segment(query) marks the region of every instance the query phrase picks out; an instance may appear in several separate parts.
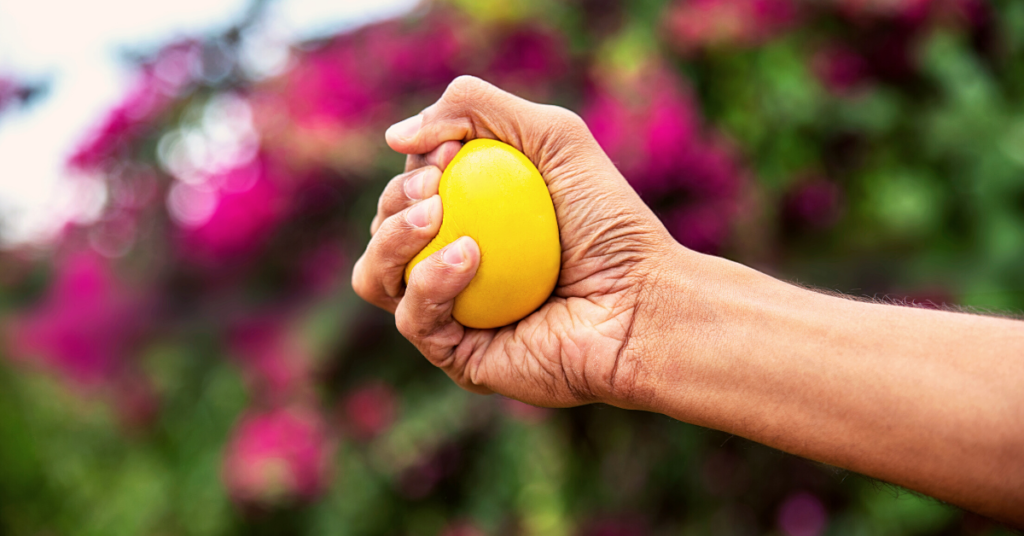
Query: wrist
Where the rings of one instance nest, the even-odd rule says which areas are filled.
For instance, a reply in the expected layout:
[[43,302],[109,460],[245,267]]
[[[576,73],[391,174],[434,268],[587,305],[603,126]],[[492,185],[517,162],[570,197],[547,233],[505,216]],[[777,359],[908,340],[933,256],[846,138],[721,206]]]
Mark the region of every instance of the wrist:
[[786,335],[778,333],[780,326],[791,324],[792,311],[813,309],[815,298],[834,299],[794,286],[742,265],[722,258],[695,253],[680,246],[653,273],[639,299],[636,322],[625,353],[628,361],[635,363],[636,380],[629,397],[618,404],[623,407],[663,413],[683,421],[724,430],[732,429],[741,405],[751,403],[751,397],[744,393],[746,383],[763,383],[764,371],[756,374],[751,366],[762,367],[773,337]]
[[744,284],[729,272],[754,271],[721,258],[696,253],[677,244],[650,266],[639,285],[633,325],[620,357],[620,364],[632,373],[626,388],[618,390],[610,403],[619,407],[670,414],[681,419],[667,406],[679,406],[678,401],[695,394],[690,387],[678,379],[697,377],[708,363],[716,359],[722,336],[720,322],[727,317],[722,311],[728,296],[742,293],[724,288]]

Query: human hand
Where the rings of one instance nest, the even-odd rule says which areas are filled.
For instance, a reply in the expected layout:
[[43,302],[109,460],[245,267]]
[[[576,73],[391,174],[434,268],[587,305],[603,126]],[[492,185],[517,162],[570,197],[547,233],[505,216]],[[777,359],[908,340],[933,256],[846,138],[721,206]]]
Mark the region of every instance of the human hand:
[[[650,320],[644,315],[653,299],[653,284],[672,256],[682,250],[614,166],[577,115],[562,108],[528,102],[471,76],[453,80],[439,101],[418,115],[392,126],[385,135],[391,148],[407,155],[406,172],[394,178],[383,192],[371,229],[373,237],[353,271],[353,288],[365,300],[395,313],[398,329],[430,360],[464,388],[479,393],[497,392],[538,406],[565,407],[600,401],[622,406],[638,406],[645,366],[638,355],[637,327]],[[406,289],[402,280],[404,267],[435,236],[440,226],[442,207],[437,192],[441,173],[464,142],[476,138],[498,139],[519,149],[537,166],[552,196],[559,226],[562,249],[561,271],[554,294],[535,312],[515,324],[498,329],[478,330],[462,326],[451,317],[454,299],[472,280],[480,261],[479,248],[472,238],[462,237],[414,267]]]

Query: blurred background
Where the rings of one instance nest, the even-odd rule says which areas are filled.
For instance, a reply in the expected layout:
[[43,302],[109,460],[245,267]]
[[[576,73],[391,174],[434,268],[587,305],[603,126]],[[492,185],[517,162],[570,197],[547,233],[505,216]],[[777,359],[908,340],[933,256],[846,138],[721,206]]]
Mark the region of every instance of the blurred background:
[[1024,305],[1024,5],[1016,0],[686,0],[443,1],[181,0],[170,2],[0,0],[0,511],[0,535],[190,535],[259,534],[632,536],[690,534],[790,536],[1010,534],[996,523],[897,488],[661,416],[596,406],[554,411],[462,392],[399,336],[390,316],[356,299],[349,284],[351,266],[365,245],[378,194],[404,163],[382,143],[384,128],[432,103],[456,74],[474,74],[528,98],[578,111],[625,175],[683,245],[743,262],[788,280],[911,306],[963,305],[997,313],[1019,313]]

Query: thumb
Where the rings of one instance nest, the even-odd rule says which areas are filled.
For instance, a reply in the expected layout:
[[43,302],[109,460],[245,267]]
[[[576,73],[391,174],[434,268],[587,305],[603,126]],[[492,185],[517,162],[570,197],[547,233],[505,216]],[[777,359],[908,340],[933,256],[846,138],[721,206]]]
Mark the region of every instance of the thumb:
[[480,261],[480,251],[475,241],[469,237],[462,237],[421,261],[411,272],[406,292],[396,310],[396,324],[400,332],[416,346],[431,363],[442,369],[459,384],[468,390],[487,394],[488,390],[472,384],[466,370],[470,354],[455,352],[467,332],[452,316],[456,297],[467,287],[475,275]]

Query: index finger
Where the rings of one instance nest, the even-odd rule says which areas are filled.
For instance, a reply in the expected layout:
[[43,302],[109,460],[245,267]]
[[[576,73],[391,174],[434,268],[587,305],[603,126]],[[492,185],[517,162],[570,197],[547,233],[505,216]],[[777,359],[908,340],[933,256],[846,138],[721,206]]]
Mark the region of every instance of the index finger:
[[411,154],[407,156],[405,166],[405,173],[427,166],[437,166],[442,172],[462,147],[461,143],[453,140],[444,142],[425,154]]

